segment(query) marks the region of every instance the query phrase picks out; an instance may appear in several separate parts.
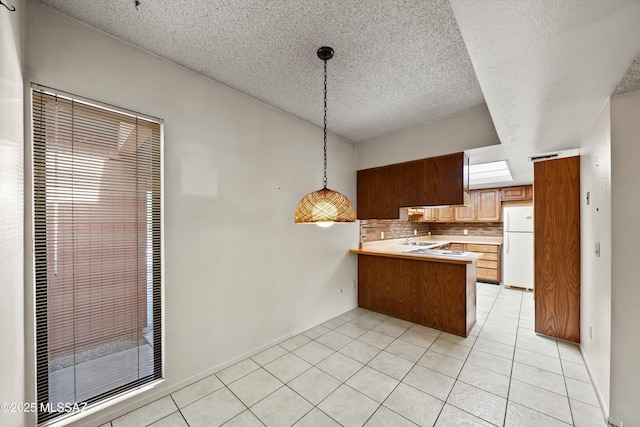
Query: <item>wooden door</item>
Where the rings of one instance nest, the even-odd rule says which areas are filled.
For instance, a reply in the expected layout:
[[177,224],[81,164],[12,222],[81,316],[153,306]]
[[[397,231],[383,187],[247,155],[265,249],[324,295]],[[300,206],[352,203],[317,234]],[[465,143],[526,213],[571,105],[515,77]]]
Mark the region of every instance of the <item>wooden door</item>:
[[578,156],[534,163],[534,256],[535,332],[573,342],[580,343],[580,160]]

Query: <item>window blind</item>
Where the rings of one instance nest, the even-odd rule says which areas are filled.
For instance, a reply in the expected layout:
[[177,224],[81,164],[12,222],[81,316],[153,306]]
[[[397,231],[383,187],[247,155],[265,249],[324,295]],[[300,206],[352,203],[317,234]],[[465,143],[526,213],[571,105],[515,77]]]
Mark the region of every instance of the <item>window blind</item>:
[[33,109],[34,229],[38,424],[43,423],[140,387],[162,378],[161,288],[162,284],[161,175],[162,123],[125,110],[97,105],[75,96],[36,86],[32,91]]

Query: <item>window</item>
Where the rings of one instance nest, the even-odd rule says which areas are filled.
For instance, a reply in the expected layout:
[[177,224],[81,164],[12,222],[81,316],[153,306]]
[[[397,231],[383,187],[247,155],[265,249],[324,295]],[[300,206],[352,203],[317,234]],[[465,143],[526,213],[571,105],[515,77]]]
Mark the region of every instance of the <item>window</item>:
[[471,165],[469,167],[469,181],[470,185],[474,185],[513,181],[509,166],[505,160]]
[[161,174],[162,122],[127,111],[102,105],[50,89],[33,86],[34,251],[35,255],[36,340],[38,422],[42,423],[69,414],[69,408],[81,409],[162,379],[161,293],[162,289]]

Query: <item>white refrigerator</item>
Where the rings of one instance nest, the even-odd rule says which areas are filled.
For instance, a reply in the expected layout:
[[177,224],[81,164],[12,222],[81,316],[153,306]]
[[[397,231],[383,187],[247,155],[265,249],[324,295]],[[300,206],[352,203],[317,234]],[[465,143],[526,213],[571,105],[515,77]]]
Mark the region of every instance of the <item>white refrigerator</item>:
[[503,209],[503,225],[504,229],[503,250],[504,254],[503,261],[503,284],[506,286],[528,289],[534,289],[534,253],[533,230],[533,206],[505,206]]

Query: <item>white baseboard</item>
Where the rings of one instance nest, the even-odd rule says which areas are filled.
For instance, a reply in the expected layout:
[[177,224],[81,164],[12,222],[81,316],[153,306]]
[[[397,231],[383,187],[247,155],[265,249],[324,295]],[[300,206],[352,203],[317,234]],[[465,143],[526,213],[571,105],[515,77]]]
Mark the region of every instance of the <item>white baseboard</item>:
[[[101,425],[137,409],[163,397],[167,396],[189,385],[265,350],[297,334],[298,333],[290,333],[284,335],[254,349],[225,362],[217,365],[207,370],[175,383],[170,386],[166,386],[166,381],[158,387],[155,387],[137,396],[128,403],[101,410],[99,415],[91,418],[91,423],[97,425]],[[79,419],[76,421],[67,421],[66,425],[70,427],[75,427],[86,426],[87,419]]]
[[617,425],[619,424],[613,424],[610,419],[609,414],[608,402],[605,401],[599,388],[597,384],[594,380],[594,376],[592,373],[589,362],[583,350],[582,344],[579,345],[580,352],[595,392],[603,415],[603,420],[610,424]]

